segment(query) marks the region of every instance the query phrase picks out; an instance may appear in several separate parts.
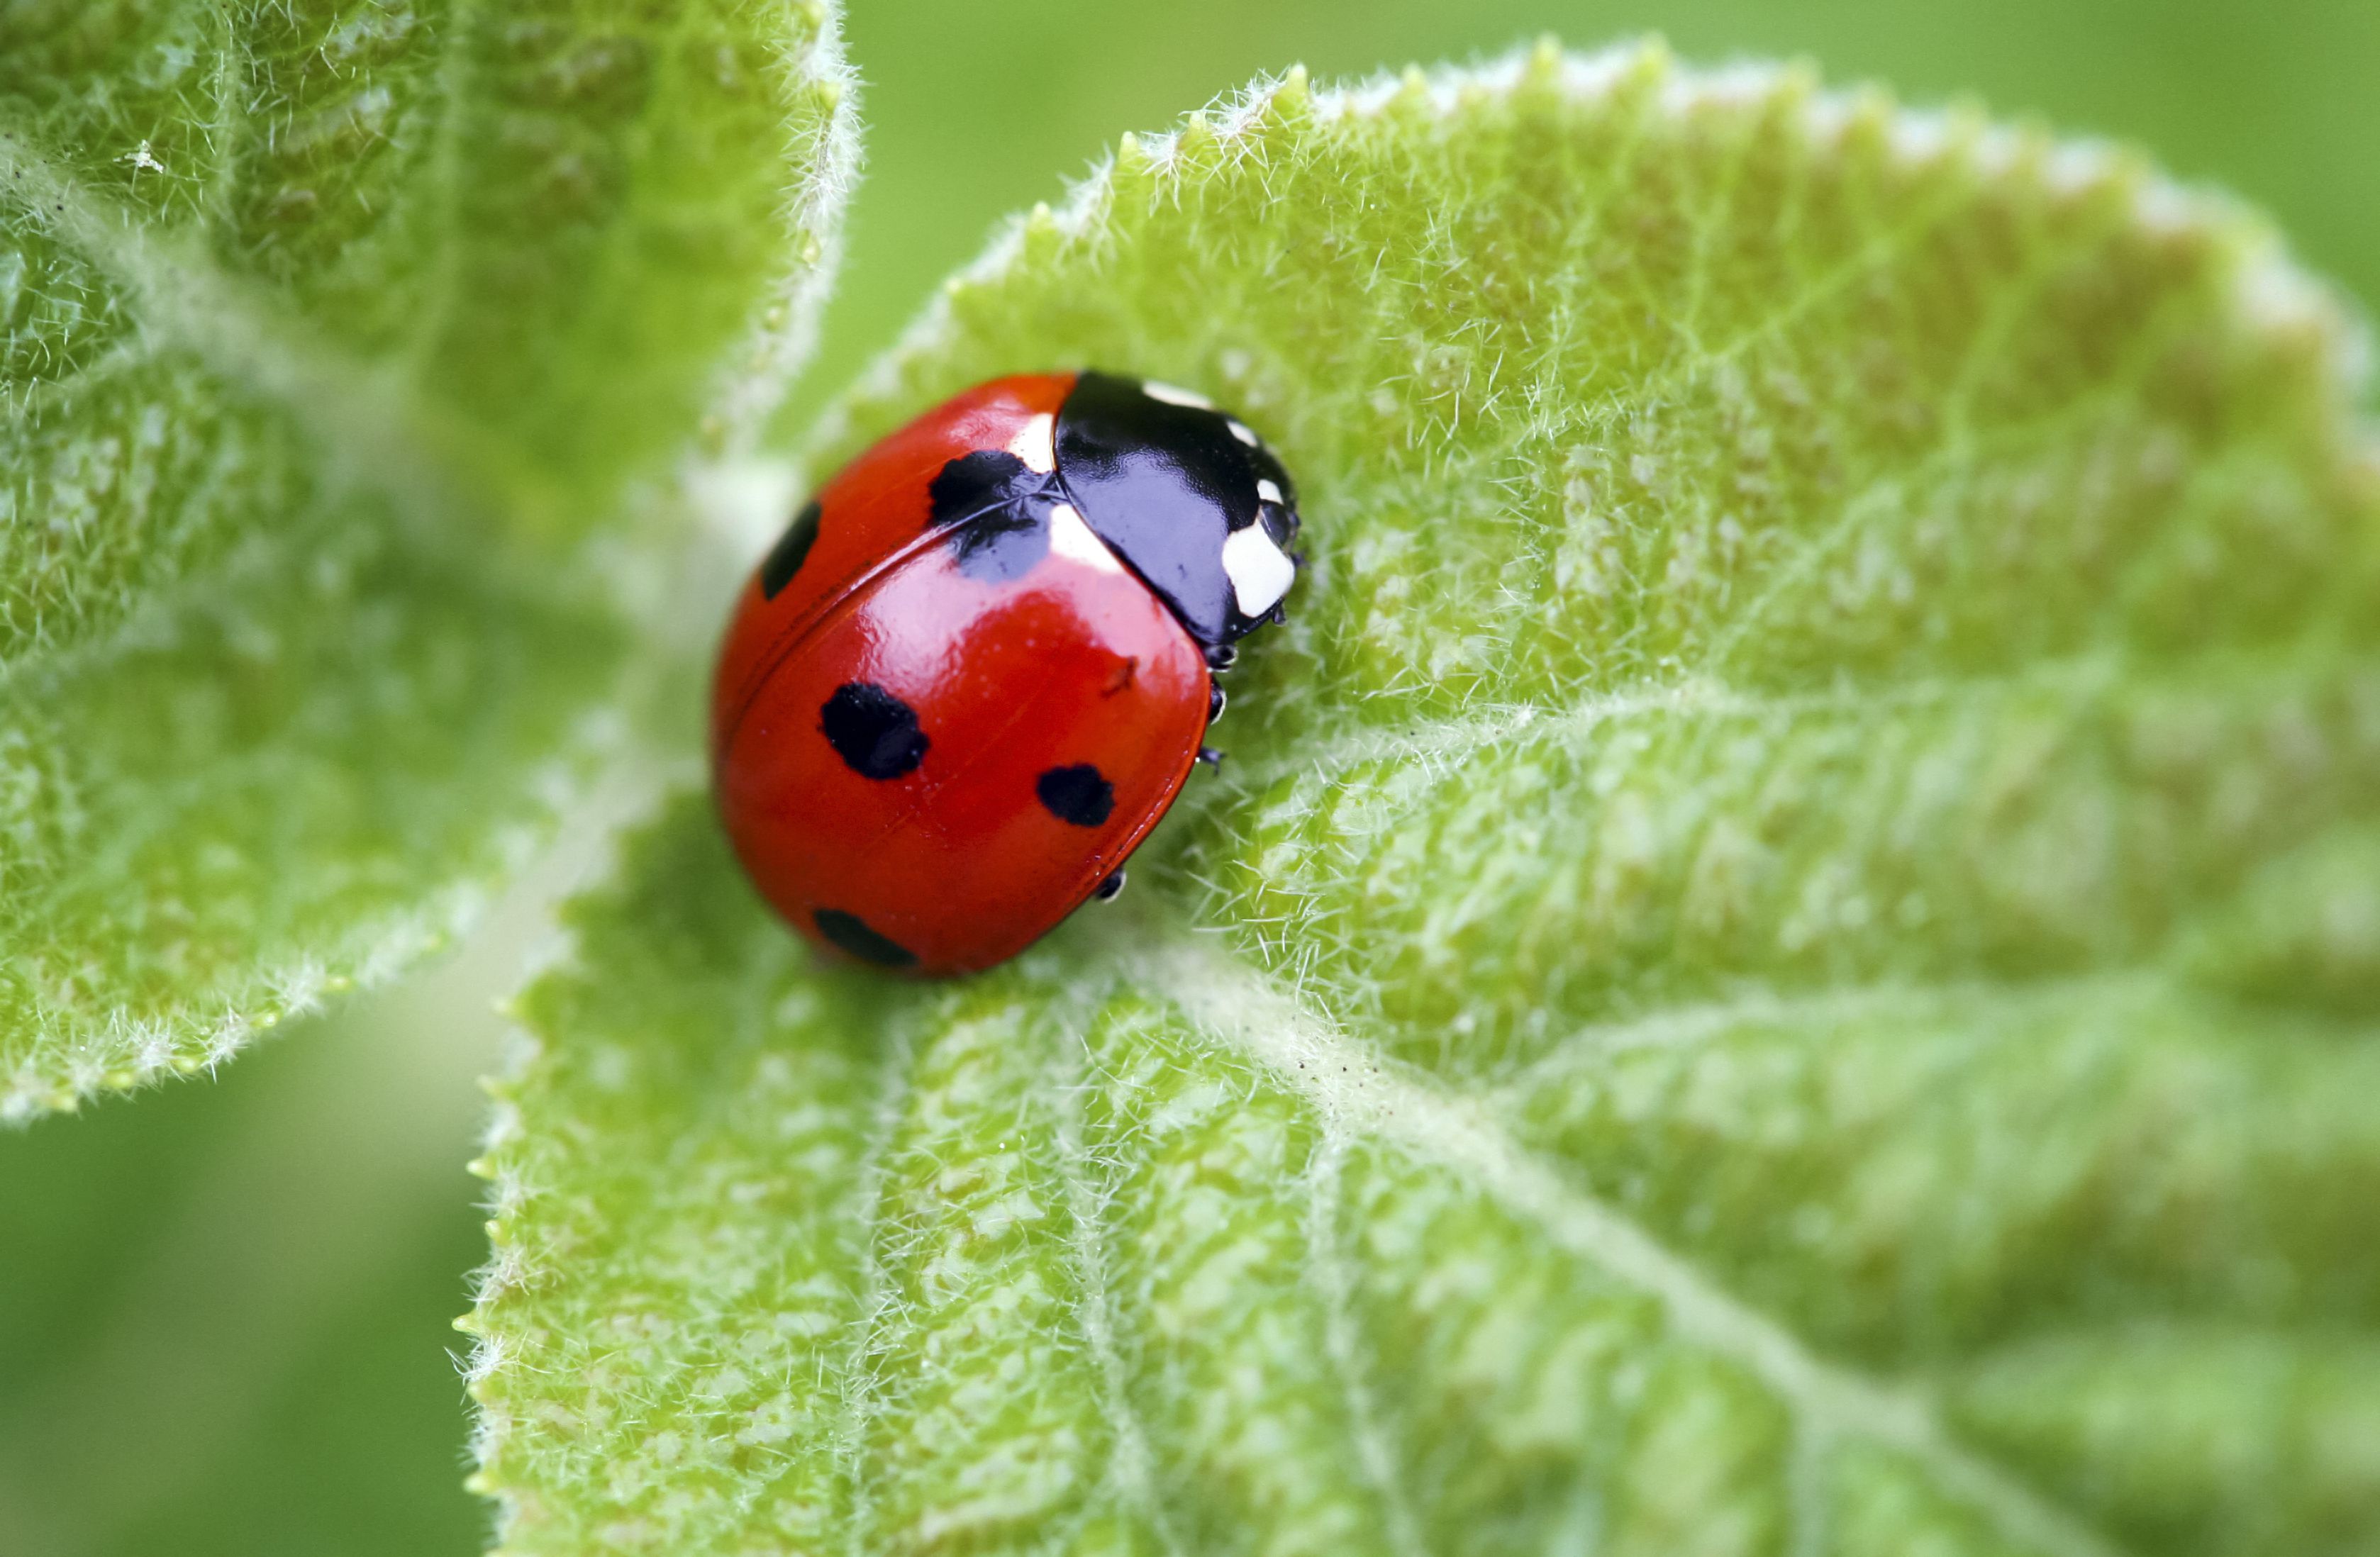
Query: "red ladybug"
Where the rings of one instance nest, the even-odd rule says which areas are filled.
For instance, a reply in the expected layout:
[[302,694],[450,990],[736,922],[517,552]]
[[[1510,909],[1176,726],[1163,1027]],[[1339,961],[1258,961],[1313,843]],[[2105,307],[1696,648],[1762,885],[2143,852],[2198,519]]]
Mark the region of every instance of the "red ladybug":
[[1290,477],[1251,429],[1196,395],[1153,382],[1089,372],[1002,378],[970,390],[916,419],[856,457],[803,508],[744,590],[723,646],[714,686],[711,746],[717,802],[734,847],[761,894],[801,932],[842,955],[921,976],[960,973],[996,965],[1040,937],[1088,897],[1120,888],[1123,863],[1180,792],[1223,699],[1210,674],[1230,666],[1236,639],[1279,614],[1298,563],[1287,549],[1299,528]]

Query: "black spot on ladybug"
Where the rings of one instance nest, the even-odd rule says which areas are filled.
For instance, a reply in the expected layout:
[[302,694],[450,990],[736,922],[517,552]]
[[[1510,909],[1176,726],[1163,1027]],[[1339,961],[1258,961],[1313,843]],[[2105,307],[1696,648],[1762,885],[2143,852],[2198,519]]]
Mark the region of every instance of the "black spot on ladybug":
[[1092,765],[1076,765],[1046,770],[1037,780],[1036,791],[1043,806],[1063,822],[1085,827],[1098,827],[1107,821],[1114,809],[1113,787]]
[[938,527],[961,523],[1000,507],[1019,506],[1041,491],[1043,477],[1014,454],[1002,450],[978,450],[947,462],[928,486],[930,507],[929,527]]
[[963,525],[952,537],[953,556],[963,573],[986,583],[1005,582],[1024,576],[1047,555],[1050,544],[1045,515],[1013,510],[994,510]]
[[887,780],[903,777],[917,769],[929,743],[912,707],[887,689],[869,682],[852,682],[841,684],[822,706],[820,730],[850,768],[870,779]]
[[759,568],[759,580],[765,599],[773,599],[797,573],[817,538],[822,513],[820,502],[814,499],[805,505],[768,554]]
[[963,573],[985,582],[1003,582],[1022,576],[1048,554],[1050,508],[1060,498],[1048,477],[1032,469],[1016,456],[1002,450],[978,450],[948,462],[929,485],[931,528],[948,527],[954,559]]
[[820,909],[812,915],[820,934],[836,947],[860,960],[886,968],[899,968],[913,965],[917,960],[916,955],[870,927],[857,916],[839,910]]

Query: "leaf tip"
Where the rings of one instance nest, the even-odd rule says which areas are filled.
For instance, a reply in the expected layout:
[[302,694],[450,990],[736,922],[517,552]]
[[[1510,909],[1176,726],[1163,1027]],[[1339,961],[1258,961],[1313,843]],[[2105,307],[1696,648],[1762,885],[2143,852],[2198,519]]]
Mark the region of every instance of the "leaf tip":
[[1531,85],[1551,84],[1560,79],[1567,66],[1567,54],[1560,39],[1550,31],[1539,34],[1530,48],[1523,67],[1524,79]]
[[1669,79],[1677,74],[1677,58],[1666,36],[1658,32],[1643,35],[1622,56],[1628,74],[1641,79],[1657,82]]

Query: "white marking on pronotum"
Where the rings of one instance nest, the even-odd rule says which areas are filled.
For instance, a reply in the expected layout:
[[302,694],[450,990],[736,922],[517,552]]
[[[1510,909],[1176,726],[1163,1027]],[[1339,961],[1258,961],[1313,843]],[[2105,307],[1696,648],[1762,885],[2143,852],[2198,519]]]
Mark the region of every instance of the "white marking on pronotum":
[[1143,392],[1150,398],[1171,404],[1197,410],[1211,411],[1215,407],[1210,400],[1194,392],[1155,380],[1145,380],[1142,385]]
[[1258,446],[1260,441],[1257,434],[1250,428],[1236,419],[1227,418],[1227,426],[1232,435],[1245,445],[1252,448]]
[[1285,594],[1295,577],[1295,565],[1272,539],[1261,525],[1252,525],[1231,533],[1222,547],[1221,559],[1242,616],[1254,618],[1270,610]]
[[1032,417],[1008,442],[1007,451],[1034,471],[1048,475],[1055,470],[1054,443],[1054,415],[1044,413]]
[[1123,565],[1070,504],[1059,503],[1051,507],[1050,523],[1051,552],[1059,556],[1107,573],[1122,573]]
[[1283,494],[1278,485],[1268,478],[1259,477],[1257,483],[1257,489],[1261,501],[1275,504],[1281,504],[1284,501]]

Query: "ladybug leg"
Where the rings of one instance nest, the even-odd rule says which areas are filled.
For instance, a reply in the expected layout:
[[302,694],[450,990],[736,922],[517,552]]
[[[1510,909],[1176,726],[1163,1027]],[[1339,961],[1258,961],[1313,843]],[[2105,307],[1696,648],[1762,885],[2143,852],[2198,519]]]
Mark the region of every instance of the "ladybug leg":
[[1125,887],[1126,877],[1125,870],[1118,869],[1108,875],[1094,890],[1094,898],[1102,902],[1113,900]]
[[1196,760],[1219,770],[1225,754],[1211,747],[1201,746],[1196,754]]
[[1233,645],[1223,644],[1208,646],[1204,651],[1205,658],[1210,670],[1220,671],[1228,670],[1234,664],[1237,657],[1237,649]]
[[1209,707],[1208,711],[1207,721],[1209,726],[1220,717],[1226,707],[1226,697],[1223,688],[1219,684],[1210,682]]

